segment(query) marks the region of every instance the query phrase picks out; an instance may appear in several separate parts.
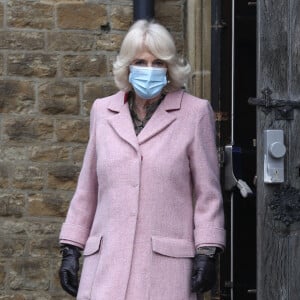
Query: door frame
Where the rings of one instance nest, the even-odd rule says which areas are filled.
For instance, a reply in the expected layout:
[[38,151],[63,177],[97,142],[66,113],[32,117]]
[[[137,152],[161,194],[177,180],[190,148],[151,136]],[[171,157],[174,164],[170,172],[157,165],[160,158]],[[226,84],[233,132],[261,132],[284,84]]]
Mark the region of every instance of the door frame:
[[[255,187],[252,185],[256,170],[249,170],[243,161],[249,153],[252,160],[252,165],[256,165],[255,148],[250,145],[251,151],[245,146],[245,139],[239,137],[241,130],[236,130],[237,126],[235,118],[244,121],[240,116],[243,107],[237,98],[243,95],[243,105],[249,107],[253,118],[250,137],[254,140],[256,136],[255,109],[249,106],[247,100],[256,90],[256,73],[255,66],[250,75],[251,82],[250,91],[247,91],[246,99],[240,84],[244,84],[248,74],[241,72],[241,64],[248,62],[243,57],[246,47],[243,48],[242,34],[238,27],[245,21],[249,21],[246,16],[241,20],[242,12],[248,10],[253,14],[252,8],[244,7],[235,0],[228,1],[212,0],[211,47],[211,102],[216,115],[217,141],[221,166],[221,179],[223,191],[225,214],[225,224],[227,232],[227,247],[225,252],[221,257],[221,263],[220,282],[221,286],[220,299],[254,299],[256,290],[256,216]],[[240,196],[239,190],[235,187],[229,191],[224,189],[229,185],[226,184],[227,152],[223,150],[226,145],[231,145],[233,150],[232,154],[234,163],[231,173],[235,175],[235,179],[244,179],[245,173],[242,169],[246,167],[247,172],[251,171],[251,179],[247,178],[248,184],[254,193],[246,199]],[[239,265],[244,259],[248,250],[252,265],[247,267],[251,276],[243,278]],[[242,247],[238,247],[238,243],[244,236],[240,226],[251,232],[251,242],[248,248],[241,250]],[[251,51],[251,58],[254,66],[256,58],[256,34],[251,32],[252,44]],[[239,214],[247,214],[247,207],[252,214],[247,225],[243,217],[239,219]],[[249,287],[243,287],[245,280],[248,281]],[[255,16],[251,20],[255,27],[256,21]],[[235,22],[239,25],[236,30]]]

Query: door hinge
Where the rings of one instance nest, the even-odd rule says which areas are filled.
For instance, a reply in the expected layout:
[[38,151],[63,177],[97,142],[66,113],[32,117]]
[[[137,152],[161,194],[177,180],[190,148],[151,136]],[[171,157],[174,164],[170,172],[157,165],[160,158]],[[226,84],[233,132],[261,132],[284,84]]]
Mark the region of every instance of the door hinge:
[[273,110],[271,109],[275,109],[275,119],[278,120],[292,120],[294,119],[294,115],[293,113],[294,109],[300,109],[300,100],[294,100],[276,99],[272,99],[271,94],[273,93],[271,89],[268,87],[264,89],[263,89],[261,93],[262,93],[262,97],[260,98],[249,97],[248,102],[250,105],[254,105],[262,107],[262,111],[267,115],[268,114]]

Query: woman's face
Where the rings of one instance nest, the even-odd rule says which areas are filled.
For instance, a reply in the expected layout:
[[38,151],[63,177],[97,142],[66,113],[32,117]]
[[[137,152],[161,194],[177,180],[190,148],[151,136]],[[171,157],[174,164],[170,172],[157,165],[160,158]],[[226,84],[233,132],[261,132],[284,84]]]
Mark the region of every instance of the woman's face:
[[135,92],[135,100],[140,101],[137,99],[143,100],[142,102],[148,100],[152,100],[154,101],[159,98],[164,87],[166,86],[167,82],[166,71],[167,73],[167,63],[153,55],[148,49],[143,49],[137,53],[133,59],[130,65],[129,81],[132,85]]
[[138,52],[135,56],[131,64],[131,65],[145,67],[165,68],[167,68],[167,63],[158,58],[153,55],[150,51],[146,49],[142,49],[144,50]]

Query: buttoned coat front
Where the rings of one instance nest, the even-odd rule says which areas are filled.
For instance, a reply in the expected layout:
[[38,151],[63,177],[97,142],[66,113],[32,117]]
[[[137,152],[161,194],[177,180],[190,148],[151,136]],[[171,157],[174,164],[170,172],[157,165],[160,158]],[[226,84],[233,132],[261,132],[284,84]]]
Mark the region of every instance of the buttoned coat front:
[[70,205],[67,216],[60,233],[60,242],[76,245],[83,248],[84,259],[77,300],[196,300],[196,295],[190,292],[190,283],[192,259],[195,253],[195,246],[215,245],[223,248],[225,241],[223,213],[215,141],[213,113],[208,101],[194,97],[181,90],[167,95],[139,135],[136,136],[128,107],[128,103],[124,102],[124,92],[119,92],[112,96],[94,101],[91,113],[90,137],[76,191]]

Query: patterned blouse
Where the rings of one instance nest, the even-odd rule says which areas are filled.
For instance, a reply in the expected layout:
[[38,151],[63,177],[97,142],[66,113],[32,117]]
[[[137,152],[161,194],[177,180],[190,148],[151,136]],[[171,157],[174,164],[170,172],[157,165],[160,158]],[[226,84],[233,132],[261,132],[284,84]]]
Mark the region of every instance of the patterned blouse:
[[130,92],[128,96],[128,101],[130,113],[132,118],[136,135],[140,133],[152,116],[157,108],[165,97],[165,94],[162,94],[158,101],[153,102],[146,106],[146,115],[144,119],[142,120],[139,118],[136,112],[136,105],[134,100],[134,96],[132,92]]

